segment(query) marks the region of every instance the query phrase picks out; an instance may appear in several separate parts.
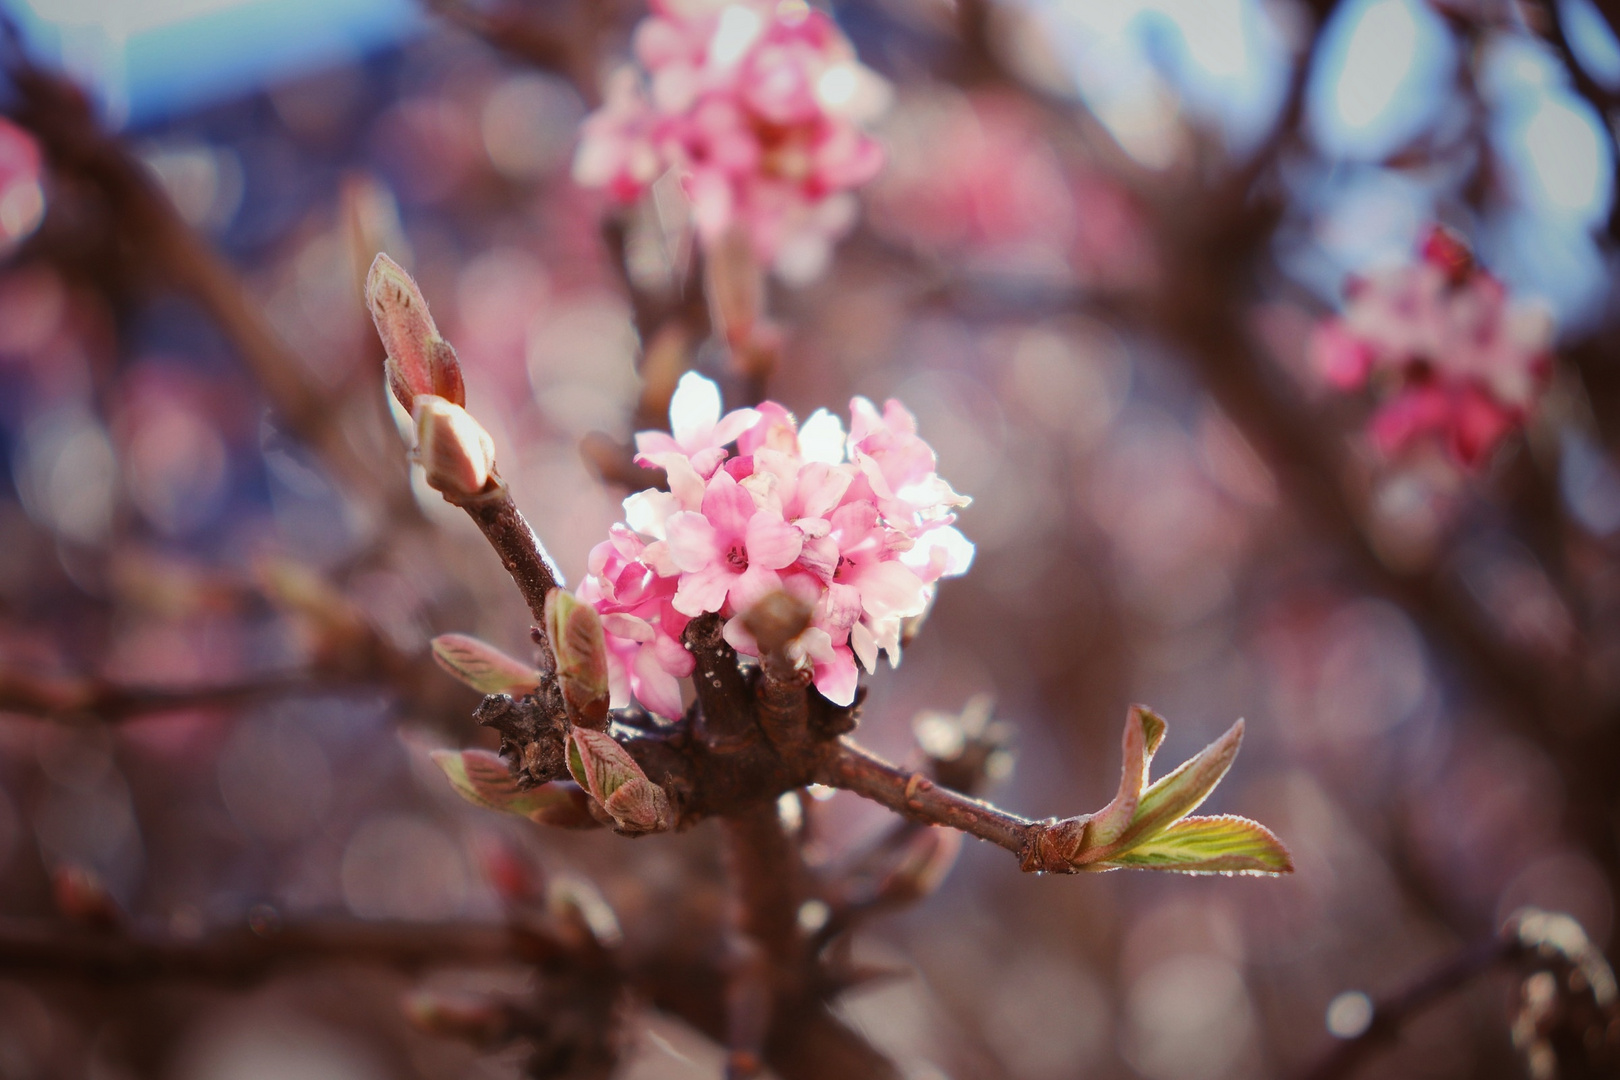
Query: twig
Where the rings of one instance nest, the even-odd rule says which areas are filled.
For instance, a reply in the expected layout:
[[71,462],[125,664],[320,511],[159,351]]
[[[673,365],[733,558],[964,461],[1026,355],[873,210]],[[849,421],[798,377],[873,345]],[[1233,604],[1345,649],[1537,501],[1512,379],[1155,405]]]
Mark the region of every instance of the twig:
[[95,934],[67,924],[34,920],[0,919],[0,972],[10,976],[61,977],[100,982],[190,981],[239,986],[266,978],[278,970],[302,964],[358,963],[413,970],[436,965],[468,965],[543,961],[560,953],[561,944],[529,930],[496,924],[462,923],[372,922],[348,919],[315,920],[267,926],[260,931],[247,926],[216,930],[196,940],[146,934]]
[[946,825],[1009,850],[1024,859],[1044,824],[1011,814],[990,805],[940,786],[922,773],[896,767],[846,740],[838,741],[835,752],[828,757],[819,776],[820,782],[854,792],[878,803],[911,820],[932,824]]
[[803,993],[810,967],[797,917],[804,893],[804,870],[797,851],[783,829],[774,803],[761,803],[726,818],[722,822],[728,868],[734,895],[733,919],[740,941],[729,972],[727,994],[728,1078],[736,1080],[758,1074],[772,1022],[781,1018],[777,1003],[796,999]]
[[756,743],[760,734],[753,707],[752,695],[738,666],[737,653],[722,637],[723,624],[718,615],[710,614],[699,617],[688,624],[684,637],[687,647],[696,660],[692,680],[701,706],[702,736],[711,747],[721,752],[732,752]]
[[234,683],[188,687],[168,687],[124,685],[92,679],[50,680],[15,671],[0,671],[0,712],[55,719],[86,715],[104,721],[118,721],[182,709],[234,706],[262,697],[315,692],[322,688],[310,672],[292,672]]
[[1465,986],[1479,976],[1518,957],[1525,950],[1517,936],[1505,934],[1501,937],[1481,943],[1446,962],[1405,989],[1376,1004],[1369,1025],[1358,1035],[1337,1045],[1324,1057],[1301,1074],[1299,1080],[1344,1080],[1352,1074],[1356,1067],[1378,1050],[1395,1041],[1405,1026],[1430,1005]]
[[[536,534],[513,500],[505,483],[494,477],[489,490],[471,498],[453,501],[464,509],[489,541],[522,594],[542,639],[544,635],[546,595],[561,584],[561,576]],[[547,657],[554,664],[549,644],[541,642]]]

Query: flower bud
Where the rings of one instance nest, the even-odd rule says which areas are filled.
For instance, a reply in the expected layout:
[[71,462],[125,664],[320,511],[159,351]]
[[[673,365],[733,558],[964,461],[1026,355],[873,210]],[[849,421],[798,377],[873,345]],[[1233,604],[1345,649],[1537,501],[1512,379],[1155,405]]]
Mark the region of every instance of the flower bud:
[[366,301],[388,358],[385,365],[390,389],[406,411],[414,411],[414,399],[421,395],[435,395],[459,406],[466,404],[460,368],[453,348],[440,337],[421,292],[409,274],[385,254],[378,253],[366,279]]
[[429,486],[449,496],[467,498],[480,494],[489,483],[495,466],[493,442],[487,431],[460,406],[442,397],[424,394],[417,397],[415,403],[415,417],[417,424],[417,459],[424,468]]
[[557,674],[570,720],[578,726],[604,731],[608,727],[609,689],[606,644],[600,617],[592,606],[579,602],[573,595],[562,589],[553,589],[547,596],[545,608],[546,629],[557,661]]
[[1421,247],[1423,259],[1443,271],[1450,282],[1457,284],[1467,279],[1475,268],[1473,254],[1465,241],[1455,232],[1441,225],[1434,225],[1424,238]]
[[778,653],[809,626],[812,613],[810,606],[786,592],[778,590],[767,595],[742,615],[744,626],[757,642],[762,655]]

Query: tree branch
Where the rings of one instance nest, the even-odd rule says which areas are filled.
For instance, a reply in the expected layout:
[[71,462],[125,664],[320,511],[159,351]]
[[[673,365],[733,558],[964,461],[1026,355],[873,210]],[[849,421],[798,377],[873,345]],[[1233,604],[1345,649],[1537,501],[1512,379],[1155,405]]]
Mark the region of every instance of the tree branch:
[[1463,987],[1481,975],[1522,955],[1524,947],[1516,936],[1505,935],[1476,945],[1434,969],[1403,990],[1376,1004],[1369,1024],[1360,1034],[1337,1045],[1320,1060],[1300,1075],[1300,1080],[1346,1080],[1362,1062],[1380,1049],[1395,1041],[1404,1027],[1429,1006]]
[[848,790],[878,803],[911,820],[931,824],[945,825],[1002,847],[1024,859],[1046,823],[1032,821],[937,785],[922,772],[910,771],[891,764],[846,740],[840,740],[823,764],[817,780],[828,785]]
[[521,593],[529,609],[550,669],[555,670],[555,660],[549,643],[544,638],[546,595],[561,584],[561,576],[536,534],[511,497],[509,489],[498,477],[492,477],[489,490],[467,499],[449,499],[466,511],[493,547]]
[[97,934],[69,924],[34,920],[0,919],[0,972],[13,976],[59,977],[100,982],[189,981],[239,986],[259,981],[283,969],[298,965],[340,963],[373,964],[410,971],[437,965],[475,965],[518,961],[538,963],[562,954],[563,944],[527,929],[496,924],[388,922],[338,919],[291,922],[259,931],[245,925],[213,931],[194,941],[139,933]]

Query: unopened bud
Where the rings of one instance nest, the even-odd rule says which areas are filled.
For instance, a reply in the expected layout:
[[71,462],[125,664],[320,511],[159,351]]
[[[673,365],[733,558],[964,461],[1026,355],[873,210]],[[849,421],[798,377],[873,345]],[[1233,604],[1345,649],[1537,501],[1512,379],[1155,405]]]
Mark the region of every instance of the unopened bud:
[[402,1010],[407,1020],[420,1031],[433,1036],[459,1039],[480,1047],[493,1046],[513,1036],[512,1010],[502,1002],[470,996],[453,996],[419,989],[408,995],[402,1003]]
[[1449,281],[1455,284],[1461,282],[1469,276],[1475,265],[1471,250],[1461,236],[1444,226],[1434,225],[1424,238],[1421,249],[1423,259],[1444,272]]
[[415,416],[417,427],[417,460],[425,468],[428,485],[448,496],[467,498],[480,494],[488,484],[494,469],[494,445],[489,433],[460,406],[444,398],[432,395],[420,395],[415,400]]
[[466,403],[459,363],[452,347],[440,337],[422,293],[408,273],[385,254],[378,254],[366,278],[366,301],[387,355],[386,368],[390,390],[407,411],[414,411],[414,399],[421,395],[435,395],[460,406]]
[[659,786],[644,778],[635,778],[620,786],[603,805],[623,831],[637,833],[662,831],[669,827],[669,806],[667,797]]
[[756,640],[762,654],[778,653],[808,627],[812,612],[808,605],[784,591],[776,591],[766,596],[743,614],[743,625]]
[[[649,780],[631,755],[607,733],[576,727],[568,735],[568,766],[575,779],[613,818],[619,830],[628,833],[641,833],[666,830],[672,825],[672,815],[667,796],[660,787]],[[630,789],[615,800],[628,785]]]
[[505,654],[491,645],[472,637],[459,634],[445,634],[433,639],[432,650],[435,661],[446,671],[471,688],[485,695],[502,694],[520,697],[535,690],[540,682],[540,673],[532,666]]
[[599,615],[591,605],[582,603],[564,589],[553,589],[546,598],[545,611],[546,628],[557,662],[557,674],[570,720],[577,725],[600,731],[607,729],[610,698],[605,637]]
[[591,883],[581,878],[565,875],[553,880],[547,891],[547,905],[549,913],[562,924],[580,933],[603,948],[614,949],[623,942],[623,932],[614,910]]
[[75,864],[56,867],[51,876],[53,898],[58,909],[65,918],[84,926],[104,930],[114,929],[123,922],[123,912],[99,876],[87,868]]

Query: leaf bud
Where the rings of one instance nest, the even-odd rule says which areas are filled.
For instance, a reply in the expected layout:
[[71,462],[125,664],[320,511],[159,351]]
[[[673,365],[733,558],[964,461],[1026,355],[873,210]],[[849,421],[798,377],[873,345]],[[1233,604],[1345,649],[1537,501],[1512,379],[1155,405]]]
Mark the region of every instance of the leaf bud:
[[492,477],[495,463],[493,442],[488,432],[459,405],[436,395],[419,395],[415,403],[415,417],[417,425],[417,459],[424,468],[429,486],[452,498],[470,498],[483,492]]
[[[631,755],[611,735],[577,726],[570,732],[568,746],[568,766],[574,778],[613,818],[620,831],[633,834],[667,830],[674,822],[667,796],[660,787],[649,780]],[[628,785],[634,785],[616,801],[615,797]]]
[[492,1047],[514,1036],[512,1010],[503,1003],[486,998],[458,995],[454,996],[419,989],[405,997],[401,1008],[409,1023],[424,1033],[440,1037],[460,1039],[479,1047]]
[[407,411],[414,411],[414,399],[421,395],[434,395],[464,407],[465,397],[462,376],[453,348],[440,337],[422,293],[408,273],[385,254],[379,253],[370,268],[365,287],[366,301],[387,356],[385,367],[391,392]]
[[432,642],[433,657],[440,667],[471,688],[485,695],[502,694],[520,697],[535,690],[540,682],[540,672],[532,666],[505,654],[491,645],[470,636],[458,634],[446,634],[434,638]]
[[570,592],[554,588],[547,596],[545,606],[546,629],[557,661],[557,674],[570,720],[576,725],[604,732],[608,726],[610,695],[605,637],[599,615],[591,605],[578,601]]

